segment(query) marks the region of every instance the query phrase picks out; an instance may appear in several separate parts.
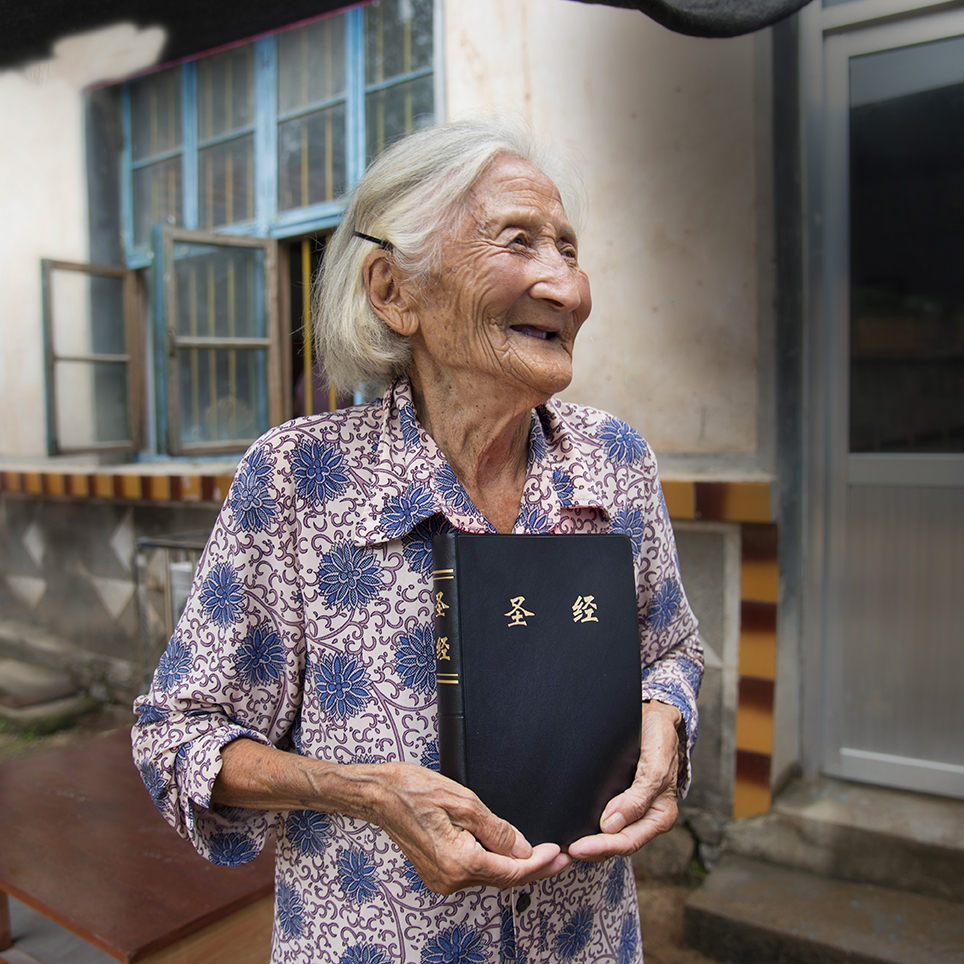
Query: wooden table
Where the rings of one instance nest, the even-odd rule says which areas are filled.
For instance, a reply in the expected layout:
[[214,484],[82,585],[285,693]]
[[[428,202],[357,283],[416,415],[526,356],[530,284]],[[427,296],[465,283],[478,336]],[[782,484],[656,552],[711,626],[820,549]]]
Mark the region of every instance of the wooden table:
[[[153,806],[131,758],[129,731],[124,730],[60,749],[21,757],[0,766],[0,959],[12,945],[8,893],[122,962],[144,961],[153,964],[267,964],[273,912],[273,850],[241,867],[216,867],[203,859],[165,823]],[[7,960],[21,962],[32,960],[14,948]]]

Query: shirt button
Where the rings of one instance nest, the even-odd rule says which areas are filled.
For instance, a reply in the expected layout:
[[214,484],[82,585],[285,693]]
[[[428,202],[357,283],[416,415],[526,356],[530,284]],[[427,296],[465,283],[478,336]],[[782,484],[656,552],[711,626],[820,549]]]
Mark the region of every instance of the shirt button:
[[531,896],[527,893],[522,893],[518,898],[516,904],[516,911],[523,914],[529,907],[531,903]]

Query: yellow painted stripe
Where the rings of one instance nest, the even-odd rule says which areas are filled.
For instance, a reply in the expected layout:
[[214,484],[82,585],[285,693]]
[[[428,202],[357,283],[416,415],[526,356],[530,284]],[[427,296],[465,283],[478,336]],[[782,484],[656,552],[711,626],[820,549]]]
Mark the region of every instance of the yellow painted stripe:
[[169,501],[171,496],[170,489],[170,482],[167,476],[150,476],[148,479],[148,488],[149,498],[153,500],[164,501]]
[[44,487],[48,495],[61,496],[66,494],[66,483],[65,476],[60,473],[45,473],[43,481]]
[[770,489],[770,484],[766,482],[738,482],[725,484],[721,516],[721,521],[758,522],[768,522],[772,521]]
[[99,474],[95,474],[93,478],[93,491],[91,495],[102,498],[112,498],[114,494],[113,481],[113,477],[109,475]]
[[750,705],[740,704],[737,710],[736,743],[737,749],[768,755],[772,754],[773,740],[773,718],[772,709]]
[[69,489],[72,496],[86,497],[90,494],[88,478],[86,474],[71,474],[69,477]]
[[768,785],[737,776],[734,789],[734,800],[733,817],[737,819],[759,815],[765,813],[770,809],[771,799],[770,789]]
[[122,496],[126,499],[141,499],[141,477],[137,475],[123,475],[117,477],[121,479],[121,488]]
[[739,666],[739,675],[771,680],[775,680],[777,652],[775,632],[767,630],[751,630],[743,629],[740,633]]
[[695,484],[691,482],[669,480],[662,482],[662,488],[668,511],[671,519],[695,519],[696,515],[695,506]]
[[770,602],[777,602],[779,595],[779,575],[778,564],[776,560],[760,560],[748,559],[741,562],[741,599],[748,600]]

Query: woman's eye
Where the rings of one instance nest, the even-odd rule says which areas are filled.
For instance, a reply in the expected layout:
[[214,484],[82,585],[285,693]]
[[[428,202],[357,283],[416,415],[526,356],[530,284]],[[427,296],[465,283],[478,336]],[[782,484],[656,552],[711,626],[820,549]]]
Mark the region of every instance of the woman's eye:
[[519,233],[511,238],[510,243],[509,241],[510,246],[515,247],[528,248],[530,245],[528,236],[524,233]]
[[564,258],[575,263],[577,260],[577,253],[576,248],[570,245],[566,245],[559,249]]

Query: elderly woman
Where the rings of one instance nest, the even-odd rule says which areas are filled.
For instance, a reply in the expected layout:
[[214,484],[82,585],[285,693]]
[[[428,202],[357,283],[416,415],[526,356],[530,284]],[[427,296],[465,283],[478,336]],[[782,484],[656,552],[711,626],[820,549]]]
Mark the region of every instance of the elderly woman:
[[[358,186],[327,253],[318,295],[321,355],[333,384],[382,383],[385,397],[369,404],[290,422],[268,432],[246,453],[201,560],[193,592],[148,693],[136,704],[135,757],[158,808],[214,863],[237,864],[256,856],[270,827],[278,834],[273,962],[476,964],[513,961],[635,962],[642,959],[630,854],[673,825],[696,731],[695,699],[703,667],[695,622],[680,585],[673,538],[651,451],[631,427],[604,413],[551,399],[571,382],[573,342],[590,312],[590,290],[559,190],[536,162],[526,138],[495,123],[436,126],[402,141],[378,159]],[[531,844],[469,791],[439,774],[431,588],[431,537],[450,528],[474,532],[626,532],[634,541],[643,663],[641,756],[634,784],[605,807],[599,832],[568,845]]]

